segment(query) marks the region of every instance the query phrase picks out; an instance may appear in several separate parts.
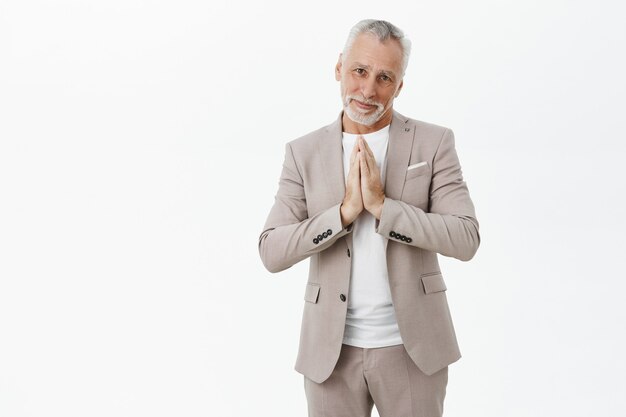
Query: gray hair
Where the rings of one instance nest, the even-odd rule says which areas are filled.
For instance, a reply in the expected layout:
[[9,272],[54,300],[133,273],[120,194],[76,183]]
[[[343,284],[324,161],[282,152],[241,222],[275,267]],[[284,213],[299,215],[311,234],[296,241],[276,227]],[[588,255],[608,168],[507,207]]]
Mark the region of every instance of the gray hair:
[[344,61],[357,36],[364,33],[370,33],[376,36],[381,43],[391,38],[396,40],[400,43],[403,55],[402,60],[402,71],[401,78],[405,74],[411,50],[411,41],[405,37],[403,31],[394,25],[384,20],[364,19],[355,24],[351,29],[347,40],[343,50],[342,58],[342,62]]

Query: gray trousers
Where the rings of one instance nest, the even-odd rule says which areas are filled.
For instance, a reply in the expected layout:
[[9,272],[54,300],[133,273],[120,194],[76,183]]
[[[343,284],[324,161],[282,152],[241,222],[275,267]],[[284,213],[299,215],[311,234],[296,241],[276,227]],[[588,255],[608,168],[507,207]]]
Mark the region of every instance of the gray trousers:
[[381,417],[441,417],[443,413],[443,406],[448,378],[448,366],[429,376],[423,373],[410,358],[403,344],[379,348],[361,348],[343,344],[337,364],[330,377],[320,384],[304,376],[304,387],[307,400],[309,417],[370,417],[374,403]]

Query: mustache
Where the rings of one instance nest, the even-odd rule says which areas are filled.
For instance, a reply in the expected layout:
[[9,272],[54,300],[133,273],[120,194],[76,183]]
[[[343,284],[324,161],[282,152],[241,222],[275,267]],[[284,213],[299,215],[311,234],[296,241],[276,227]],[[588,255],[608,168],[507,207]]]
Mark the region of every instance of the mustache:
[[346,98],[346,105],[349,104],[350,99],[351,100],[356,100],[367,105],[372,105],[376,106],[379,110],[383,108],[384,106],[380,103],[372,100],[368,100],[360,96],[351,95],[347,95]]

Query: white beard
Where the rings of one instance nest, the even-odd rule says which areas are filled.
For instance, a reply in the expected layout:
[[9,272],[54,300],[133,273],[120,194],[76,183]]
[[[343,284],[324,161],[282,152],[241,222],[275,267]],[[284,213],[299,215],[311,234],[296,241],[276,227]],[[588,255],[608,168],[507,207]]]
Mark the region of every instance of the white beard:
[[377,122],[382,116],[384,109],[379,108],[373,113],[369,115],[362,114],[354,110],[344,103],[344,110],[347,116],[354,122],[366,126],[370,126]]
[[[351,120],[356,123],[367,126],[370,126],[377,122],[381,118],[384,113],[385,109],[383,105],[379,103],[366,100],[359,96],[350,95],[346,95],[343,99],[344,112],[348,117]],[[350,107],[350,103],[353,98],[363,103],[376,106],[376,110],[372,113],[368,115],[362,113],[354,110]],[[342,87],[342,93],[343,91],[343,84]]]

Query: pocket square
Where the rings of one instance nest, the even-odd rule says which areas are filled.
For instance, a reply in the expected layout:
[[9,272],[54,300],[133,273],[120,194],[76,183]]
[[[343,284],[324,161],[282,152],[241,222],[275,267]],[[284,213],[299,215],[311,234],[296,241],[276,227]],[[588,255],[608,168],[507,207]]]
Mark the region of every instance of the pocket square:
[[409,166],[407,169],[407,171],[413,169],[427,164],[427,161],[423,161]]

